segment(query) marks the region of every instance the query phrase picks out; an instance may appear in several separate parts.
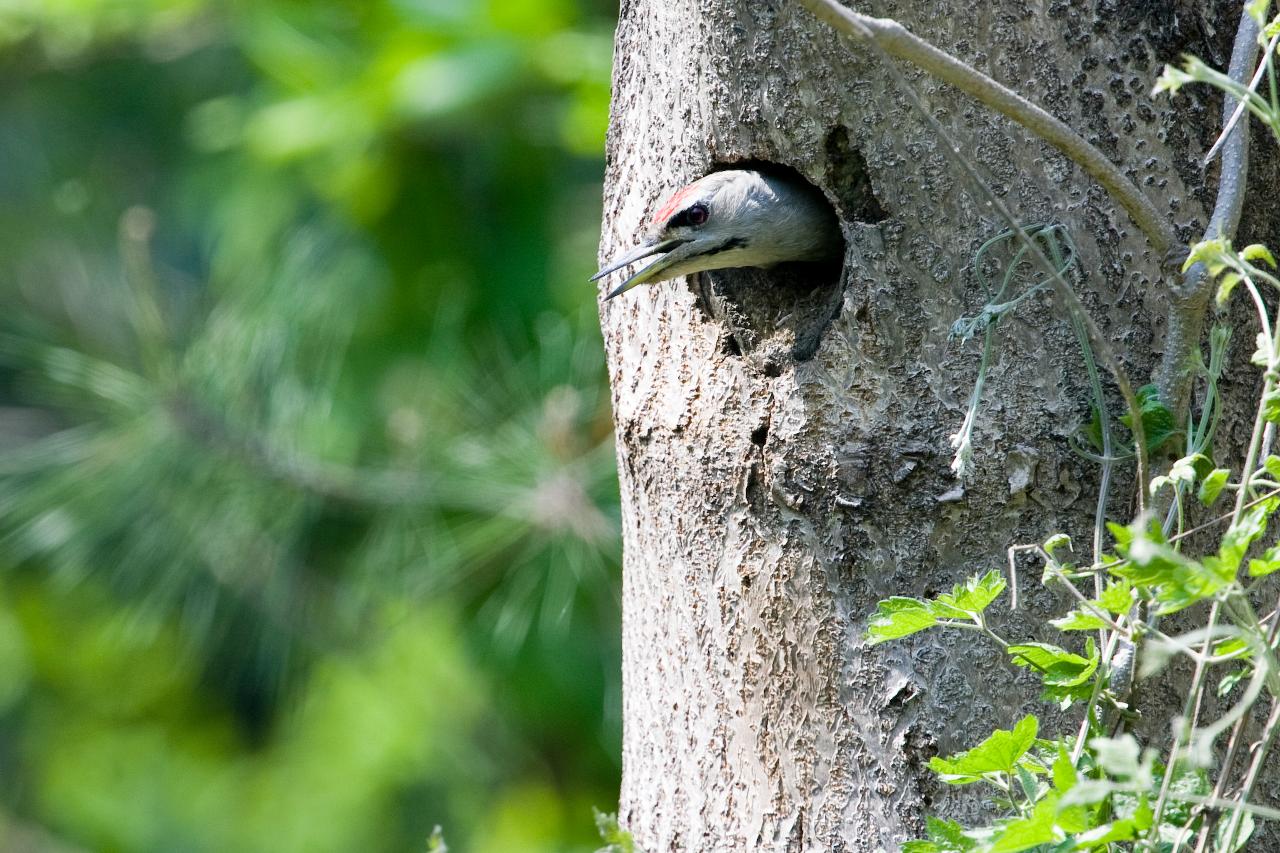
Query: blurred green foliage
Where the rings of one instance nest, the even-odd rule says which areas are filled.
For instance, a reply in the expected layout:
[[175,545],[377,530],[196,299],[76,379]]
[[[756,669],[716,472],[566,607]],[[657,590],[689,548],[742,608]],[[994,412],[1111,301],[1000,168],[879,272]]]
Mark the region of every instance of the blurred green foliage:
[[613,808],[618,770],[617,505],[610,418],[591,289],[614,8],[601,0],[13,0],[0,4],[0,800],[0,849],[144,851],[423,851],[437,823],[454,851],[595,850],[592,807]]

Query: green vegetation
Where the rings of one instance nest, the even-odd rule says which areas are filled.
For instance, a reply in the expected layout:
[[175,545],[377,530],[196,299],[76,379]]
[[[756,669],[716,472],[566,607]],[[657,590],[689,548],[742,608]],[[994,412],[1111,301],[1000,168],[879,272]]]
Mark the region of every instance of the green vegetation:
[[[959,755],[931,758],[930,767],[946,785],[983,785],[1001,817],[984,827],[930,817],[924,838],[904,845],[908,853],[1119,850],[1246,850],[1260,820],[1279,820],[1280,811],[1261,802],[1259,783],[1280,729],[1280,664],[1275,651],[1280,612],[1266,578],[1280,569],[1280,546],[1260,547],[1280,506],[1280,457],[1269,452],[1280,415],[1280,337],[1262,292],[1280,289],[1271,250],[1255,244],[1238,251],[1222,236],[1193,245],[1182,272],[1200,264],[1215,283],[1220,308],[1236,293],[1248,293],[1260,328],[1252,361],[1263,372],[1252,436],[1234,468],[1216,465],[1213,440],[1221,403],[1217,389],[1231,328],[1222,325],[1211,331],[1209,364],[1198,362],[1199,411],[1180,429],[1153,385],[1139,390],[1137,415],[1117,418],[1132,435],[1110,436],[1106,409],[1098,406],[1097,377],[1088,340],[1081,337],[1085,366],[1095,388],[1094,417],[1075,449],[1104,467],[1091,559],[1076,562],[1070,538],[1060,533],[1042,544],[1010,548],[1010,575],[1020,553],[1032,553],[1044,563],[1043,583],[1068,591],[1077,606],[1050,625],[1079,651],[1043,642],[1009,642],[989,607],[1017,583],[994,570],[931,600],[902,597],[883,600],[868,621],[867,641],[878,645],[938,627],[979,632],[1003,649],[1012,664],[1037,673],[1045,701],[1080,712],[1079,730],[1041,737],[1039,719],[1032,714]],[[1280,18],[1265,21],[1269,3],[1257,0],[1246,7],[1261,31],[1262,58],[1248,87],[1194,59],[1165,70],[1155,90],[1175,92],[1183,85],[1209,82],[1237,100],[1280,141],[1280,92],[1275,67]],[[1191,672],[1185,705],[1172,720],[1172,744],[1144,743],[1128,729],[1146,680],[1165,674],[1177,659]],[[1129,524],[1103,523],[1111,465],[1135,460],[1176,440],[1183,454],[1164,473],[1138,485],[1151,501]],[[972,415],[980,399],[981,377],[957,448],[968,448]],[[989,306],[984,366],[999,312]],[[1010,258],[1001,298],[1023,258]],[[1160,617],[1183,612],[1172,630]]]
[[209,2],[205,0],[39,0],[0,7],[0,661],[1,847],[135,851],[363,851],[394,850],[535,851],[596,850],[591,808],[616,803],[618,739],[617,508],[608,402],[588,275],[594,270],[613,6],[589,0],[424,0]]

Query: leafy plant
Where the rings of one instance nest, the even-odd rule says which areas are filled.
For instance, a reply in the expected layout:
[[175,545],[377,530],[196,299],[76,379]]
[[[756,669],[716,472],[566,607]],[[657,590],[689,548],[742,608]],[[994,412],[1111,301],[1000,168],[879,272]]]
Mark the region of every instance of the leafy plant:
[[[1127,524],[1103,523],[1101,495],[1093,556],[1084,566],[1070,562],[1071,540],[1060,534],[1041,544],[1010,548],[1010,566],[1020,554],[1034,553],[1044,565],[1043,582],[1068,590],[1076,605],[1051,625],[1063,634],[1063,644],[1009,640],[994,631],[986,611],[1010,586],[993,570],[932,599],[897,597],[882,601],[867,622],[866,640],[873,644],[896,641],[930,629],[975,631],[1001,647],[1011,664],[1037,673],[1045,700],[1080,711],[1083,720],[1076,736],[1043,736],[1037,716],[1030,715],[962,753],[930,760],[930,767],[945,784],[983,786],[1005,815],[987,826],[968,826],[936,817],[928,818],[925,838],[903,845],[908,853],[1044,850],[1242,850],[1260,821],[1280,819],[1280,811],[1257,803],[1252,796],[1280,729],[1280,663],[1276,651],[1280,603],[1258,615],[1259,580],[1280,569],[1280,543],[1263,547],[1280,504],[1280,457],[1267,452],[1280,417],[1280,318],[1272,320],[1263,289],[1280,293],[1275,257],[1260,243],[1237,250],[1221,236],[1193,245],[1183,272],[1200,271],[1216,284],[1220,307],[1238,292],[1248,293],[1260,328],[1252,361],[1264,372],[1252,434],[1239,463],[1227,468],[1214,459],[1212,440],[1220,405],[1217,392],[1229,330],[1219,327],[1210,335],[1210,363],[1198,362],[1196,375],[1204,383],[1199,417],[1180,427],[1154,385],[1137,391],[1139,430],[1131,413],[1117,419],[1144,437],[1133,455],[1115,454],[1100,393],[1094,393],[1094,417],[1077,449],[1105,467],[1179,442],[1183,455],[1141,487],[1151,503]],[[1211,83],[1236,99],[1280,140],[1280,95],[1274,65],[1280,34],[1280,16],[1266,23],[1267,2],[1252,2],[1247,9],[1261,24],[1262,60],[1247,87],[1194,58],[1164,72],[1155,90],[1174,92],[1188,83]],[[1192,684],[1164,755],[1124,730],[1134,690],[1164,670],[1176,656],[1193,663]],[[1197,627],[1176,635],[1163,629],[1160,617],[1181,612],[1192,614]],[[1221,697],[1224,709],[1208,720],[1209,692]],[[1270,706],[1261,728],[1250,723],[1257,704]],[[1212,516],[1193,525],[1192,514],[1208,512]]]

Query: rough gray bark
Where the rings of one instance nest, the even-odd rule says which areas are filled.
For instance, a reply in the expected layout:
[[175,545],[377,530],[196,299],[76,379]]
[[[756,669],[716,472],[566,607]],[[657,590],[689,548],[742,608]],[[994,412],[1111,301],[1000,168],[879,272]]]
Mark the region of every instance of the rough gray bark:
[[[954,320],[978,312],[986,296],[967,268],[977,246],[1004,228],[943,156],[935,139],[871,56],[849,47],[788,0],[627,0],[617,35],[602,258],[627,248],[667,193],[718,165],[761,160],[793,167],[827,193],[843,218],[848,247],[838,291],[810,271],[711,274],[639,289],[601,306],[613,390],[624,520],[624,771],[620,818],[643,850],[888,850],[920,832],[924,813],[971,818],[982,807],[965,792],[940,789],[926,769],[929,756],[963,749],[1030,710],[1046,716],[1034,683],[1008,668],[997,648],[966,635],[931,632],[918,641],[868,650],[861,638],[866,616],[883,596],[936,594],[971,574],[1003,566],[1005,547],[1063,531],[1088,544],[1099,471],[1067,450],[1066,436],[1088,415],[1088,393],[1075,339],[1046,296],[1004,323],[976,434],[976,472],[962,493],[951,473],[948,437],[961,423],[978,350],[947,339]],[[1213,141],[1218,112],[1208,94],[1154,105],[1147,96],[1162,63],[1186,51],[1224,62],[1239,3],[1181,4],[902,0],[860,5],[860,11],[890,17],[1022,92],[1079,130],[1123,166],[1190,239],[1212,199],[1191,161]],[[1159,356],[1163,308],[1157,262],[1130,221],[1064,157],[956,92],[906,69],[927,102],[1024,222],[1061,221],[1075,238],[1085,276],[1081,296],[1141,385]],[[1066,601],[1039,590],[1033,570],[1021,585],[1025,611],[1007,616],[1007,633],[1024,637],[1035,619],[1066,610]],[[1148,696],[1159,732],[1181,696],[1171,685]],[[1128,517],[1131,478],[1121,474],[1110,515]]]

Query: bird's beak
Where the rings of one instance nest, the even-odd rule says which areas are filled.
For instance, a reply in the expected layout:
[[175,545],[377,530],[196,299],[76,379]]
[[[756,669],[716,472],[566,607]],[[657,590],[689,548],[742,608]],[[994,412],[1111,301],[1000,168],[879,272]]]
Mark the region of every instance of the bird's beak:
[[595,281],[617,270],[642,259],[655,255],[661,256],[635,273],[607,294],[606,301],[638,285],[656,281],[661,272],[686,256],[688,252],[680,252],[679,249],[687,244],[689,240],[652,238],[602,268],[590,280]]

